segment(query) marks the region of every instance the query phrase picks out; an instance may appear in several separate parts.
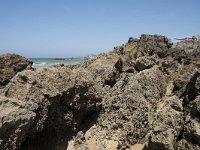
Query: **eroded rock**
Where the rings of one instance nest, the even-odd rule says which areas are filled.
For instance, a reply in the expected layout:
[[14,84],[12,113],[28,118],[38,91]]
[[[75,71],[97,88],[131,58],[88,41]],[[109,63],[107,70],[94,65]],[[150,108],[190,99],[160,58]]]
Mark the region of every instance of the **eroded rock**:
[[[54,150],[75,149],[98,149],[133,149],[137,147],[150,150],[157,149],[200,149],[199,138],[199,107],[200,81],[197,76],[191,81],[192,73],[199,70],[200,64],[198,54],[198,39],[194,38],[190,39],[195,45],[188,46],[182,43],[189,41],[183,41],[172,46],[171,40],[164,36],[156,35],[143,35],[138,39],[129,38],[129,42],[119,47],[115,47],[113,51],[99,55],[78,65],[58,65],[46,68],[33,70],[25,70],[14,75],[10,78],[8,83],[0,89],[0,94],[3,98],[0,102],[0,108],[2,112],[6,111],[9,104],[10,114],[3,113],[3,118],[7,116],[9,121],[10,126],[5,128],[0,128],[0,146],[5,146],[9,149],[50,149]],[[18,118],[24,118],[25,122],[16,120],[9,115],[14,116],[14,112],[19,113]],[[26,129],[22,132],[15,133],[15,129],[21,128]],[[185,106],[183,102],[185,98],[190,99]],[[25,112],[32,115],[24,116]],[[17,105],[12,105],[14,100]],[[9,127],[14,125],[14,130]],[[25,106],[31,103],[31,107]],[[9,129],[9,133],[4,129]]]
[[32,62],[26,58],[15,54],[6,54],[4,55],[0,55],[0,86],[4,86],[9,83],[10,79],[16,75],[16,73],[22,71],[27,68],[30,68],[32,64]]
[[15,99],[13,99],[5,97],[0,97],[0,149],[15,149],[19,148],[20,144],[25,140],[28,133],[36,117],[36,113],[33,111],[37,109],[38,105],[32,102],[27,102]]
[[83,69],[78,69],[72,70],[66,67],[59,66],[61,67],[52,67],[45,69],[39,69],[35,71],[28,70],[23,72],[18,73],[7,86],[4,93],[6,97],[19,99],[24,102],[30,101],[38,105],[38,108],[34,110],[36,115],[34,123],[32,127],[32,131],[27,134],[27,137],[21,145],[23,149],[35,149],[52,148],[65,147],[67,142],[63,142],[65,141],[82,128],[85,124],[91,120],[91,116],[98,112],[100,105],[101,97],[99,93],[101,92],[91,79],[90,73]]

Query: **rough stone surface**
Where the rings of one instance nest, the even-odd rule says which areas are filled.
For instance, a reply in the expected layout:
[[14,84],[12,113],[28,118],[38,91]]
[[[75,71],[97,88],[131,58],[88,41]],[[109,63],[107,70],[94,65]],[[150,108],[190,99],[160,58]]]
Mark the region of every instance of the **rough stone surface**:
[[139,39],[129,38],[128,43],[115,47],[113,51],[102,54],[77,65],[57,65],[46,68],[41,68],[34,70],[25,70],[13,75],[7,84],[0,89],[0,119],[0,140],[0,149],[31,149],[72,150],[76,149],[81,150],[100,150],[104,149],[108,150],[121,149],[155,150],[156,149],[171,150],[200,149],[200,86],[200,80],[199,75],[200,71],[199,38],[193,37],[174,44],[167,37],[158,35],[142,35]]
[[20,143],[25,139],[27,134],[31,127],[36,116],[36,113],[35,115],[34,111],[37,107],[37,105],[31,102],[25,102],[20,100],[12,99],[5,97],[0,97],[0,145],[0,149],[15,149],[19,148]]
[[4,96],[11,98],[19,99],[24,102],[30,101],[39,106],[34,111],[36,116],[30,132],[27,135],[26,139],[21,145],[21,149],[43,149],[47,148],[57,149],[66,147],[67,142],[64,142],[83,127],[87,121],[91,121],[89,117],[96,113],[98,113],[98,109],[100,109],[100,104],[98,104],[101,100],[100,92],[94,84],[94,83],[91,79],[90,73],[82,69],[78,69],[72,70],[66,67],[52,67],[45,69],[39,69],[35,71],[28,70],[17,74],[6,87],[5,90]]
[[192,101],[189,107],[189,112],[186,116],[185,125],[183,136],[183,138],[179,141],[179,145],[180,149],[191,150],[189,149],[199,150],[200,148],[200,96],[199,96],[193,101]]
[[[165,84],[163,84],[164,80],[162,74],[156,66],[154,68],[144,71],[132,76],[127,76],[123,78],[114,86],[110,94],[106,96],[102,103],[103,107],[103,112],[98,119],[95,126],[86,132],[90,132],[91,136],[90,136],[96,143],[96,149],[108,149],[112,145],[117,148],[126,148],[126,146],[132,144],[130,143],[144,142],[145,135],[147,134],[150,129],[151,123],[152,123],[153,113],[156,109],[156,106],[159,101],[165,90]],[[155,90],[150,92],[150,89]],[[77,149],[77,147],[74,148]],[[149,89],[149,90],[144,89]]]
[[159,149],[164,150],[166,149],[173,150],[177,149],[177,146],[176,141],[181,133],[182,129],[183,122],[183,109],[181,100],[176,96],[171,96],[173,97],[166,97],[164,98],[164,102],[160,104],[157,110],[155,119],[153,125],[153,130],[147,136],[148,145],[146,149]]
[[32,62],[24,57],[14,54],[6,54],[4,55],[0,55],[0,86],[3,86],[9,83],[10,79],[18,72],[22,71],[28,67],[31,67],[32,63]]

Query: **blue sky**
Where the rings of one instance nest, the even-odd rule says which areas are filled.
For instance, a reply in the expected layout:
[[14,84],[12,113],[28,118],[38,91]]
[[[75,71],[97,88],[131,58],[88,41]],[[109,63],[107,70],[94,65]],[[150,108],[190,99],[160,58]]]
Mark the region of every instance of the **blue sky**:
[[5,53],[17,53],[27,57],[69,57],[84,56],[90,54],[96,54],[111,50],[115,46],[120,45],[126,42],[130,36],[137,37],[144,33],[151,34],[163,34],[173,39],[188,36],[200,34],[200,0],[0,0],[0,54]]

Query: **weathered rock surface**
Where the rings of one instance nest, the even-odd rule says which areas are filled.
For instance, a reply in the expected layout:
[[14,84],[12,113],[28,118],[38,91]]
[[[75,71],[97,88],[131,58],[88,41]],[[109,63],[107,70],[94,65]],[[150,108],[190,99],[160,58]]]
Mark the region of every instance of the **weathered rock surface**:
[[[0,118],[0,148],[5,149],[33,149],[72,150],[77,149],[84,150],[120,149],[143,149],[148,150],[161,149],[165,150],[188,149],[200,149],[200,81],[199,77],[200,67],[199,42],[199,38],[186,39],[178,43],[173,44],[167,37],[158,35],[143,35],[138,39],[130,37],[127,43],[119,47],[115,47],[113,51],[99,55],[94,58],[77,65],[70,66],[58,65],[46,68],[33,70],[25,70],[16,74],[0,91],[0,112],[1,110]],[[188,42],[192,43],[188,47]]]
[[28,67],[31,67],[32,63],[32,62],[24,57],[14,54],[4,54],[6,55],[1,55],[0,58],[0,86],[4,86],[9,83],[10,79],[16,75],[16,73],[22,71]]
[[19,143],[23,142],[27,135],[31,125],[33,124],[33,120],[35,119],[36,115],[34,112],[34,111],[37,107],[37,105],[32,102],[24,102],[20,100],[12,99],[5,97],[0,97],[0,121],[1,119],[0,126],[0,149],[14,149],[19,148]]
[[[92,128],[87,131],[91,135],[88,137],[83,137],[83,139],[86,138],[86,141],[90,140],[95,141],[95,149],[109,149],[110,147],[122,149],[131,144],[139,142],[144,142],[145,136],[149,131],[153,120],[154,113],[156,110],[156,106],[159,101],[165,90],[165,86],[164,81],[162,74],[156,66],[154,68],[147,70],[141,72],[135,75],[128,75],[123,78],[115,84],[110,94],[106,96],[102,103],[103,107],[103,111],[100,115],[96,123]],[[78,147],[75,146],[74,149],[81,149],[85,146],[83,142],[83,146],[78,145]],[[149,91],[146,89],[154,89],[154,91]],[[75,140],[75,145],[79,140],[78,138],[76,142]]]
[[196,55],[195,53],[198,53],[199,56],[200,50],[200,36],[193,36],[192,38],[188,38],[179,42],[178,42],[173,46],[174,48],[183,50],[187,53],[193,53],[195,55]]
[[[188,146],[181,145],[180,143],[185,140],[185,135],[187,127],[185,123],[186,111],[182,103],[183,99],[184,98],[179,96],[184,93],[184,90],[195,70],[199,68],[199,61],[196,56],[193,55],[193,52],[189,53],[184,49],[172,48],[172,43],[166,37],[155,35],[156,36],[142,35],[139,40],[129,39],[128,43],[119,47],[115,47],[114,54],[110,53],[104,56],[103,58],[114,56],[112,60],[117,61],[116,52],[122,61],[122,71],[115,79],[115,84],[109,87],[103,87],[107,90],[102,101],[102,110],[95,124],[88,130],[84,132],[81,131],[74,139],[70,141],[68,149],[131,149],[136,145],[146,145],[140,149],[170,149],[184,149]],[[110,66],[110,70],[106,68],[103,72],[111,74],[113,73],[117,74],[115,69],[113,69],[114,63],[106,63]],[[189,142],[191,148],[199,149],[199,146]],[[90,68],[95,61],[102,61],[101,57],[94,61],[86,67]],[[196,90],[199,91],[199,80],[195,83]],[[101,77],[102,72],[98,77],[104,81],[108,75]],[[110,62],[110,58],[103,61],[105,62]],[[105,68],[104,64],[100,68]],[[194,129],[194,125],[190,128]],[[95,68],[95,64],[92,68]]]
[[[53,67],[51,68],[38,70],[34,71],[30,70],[24,71],[17,74],[6,87],[4,95],[9,98],[14,98],[20,100],[25,103],[31,102],[38,106],[37,108],[33,110],[36,115],[32,124],[31,125],[31,129],[26,133],[26,137],[21,145],[21,149],[60,149],[66,147],[67,143],[65,141],[82,128],[87,121],[91,119],[89,117],[99,112],[101,97],[99,93],[101,92],[91,79],[90,73],[85,70],[81,69],[72,70],[66,67]],[[9,144],[3,139],[2,145]]]
[[173,97],[166,97],[162,100],[165,100],[159,105],[156,113],[155,114],[155,119],[153,124],[153,128],[147,136],[147,141],[148,145],[146,149],[159,149],[163,150],[167,149],[172,150],[177,149],[177,145],[176,142],[182,131],[183,123],[184,122],[183,117],[183,109],[181,100],[176,96],[171,96]]

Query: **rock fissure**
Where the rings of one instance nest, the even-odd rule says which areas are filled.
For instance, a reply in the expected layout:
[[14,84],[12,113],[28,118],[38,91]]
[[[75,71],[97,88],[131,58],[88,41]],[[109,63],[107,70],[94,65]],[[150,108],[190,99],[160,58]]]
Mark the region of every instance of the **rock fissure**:
[[[198,93],[196,88],[196,84],[197,80],[200,75],[200,73],[197,71],[195,71],[190,78],[184,89],[185,89],[183,93],[182,92],[181,96],[183,100],[182,99],[183,113],[183,126],[179,135],[177,139],[176,138],[176,142],[177,142],[181,141],[184,137],[185,132],[185,127],[186,129],[187,123],[189,118],[187,118],[190,113],[191,109],[191,105],[190,102],[194,100],[198,94],[196,93]],[[189,137],[190,141],[197,141],[192,138],[194,137]],[[192,144],[198,144],[198,142],[194,143]],[[187,137],[187,136],[185,137],[186,139]]]

